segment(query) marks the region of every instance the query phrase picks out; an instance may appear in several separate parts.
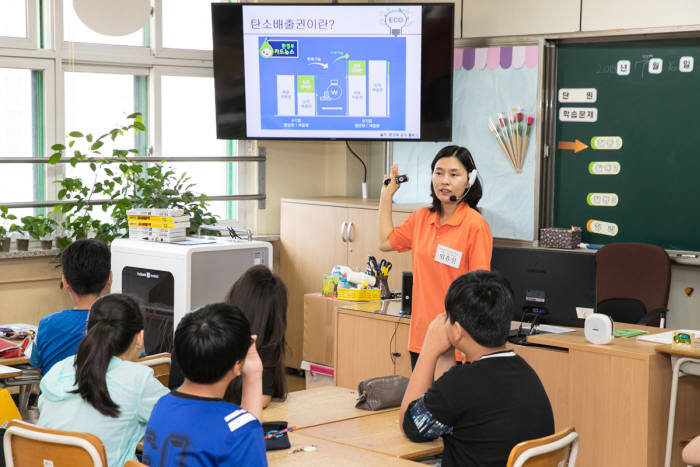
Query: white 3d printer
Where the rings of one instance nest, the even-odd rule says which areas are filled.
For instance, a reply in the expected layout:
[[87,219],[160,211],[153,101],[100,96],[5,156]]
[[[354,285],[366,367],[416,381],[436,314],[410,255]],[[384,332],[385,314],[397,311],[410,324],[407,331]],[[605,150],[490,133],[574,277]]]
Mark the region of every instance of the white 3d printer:
[[113,276],[111,291],[128,294],[139,301],[144,312],[146,353],[171,352],[174,330],[182,316],[202,305],[223,301],[226,293],[237,279],[251,266],[260,264],[272,268],[272,247],[269,242],[238,240],[226,238],[206,237],[202,238],[188,238],[186,242],[172,243],[162,243],[131,239],[115,239],[111,245],[111,264]]

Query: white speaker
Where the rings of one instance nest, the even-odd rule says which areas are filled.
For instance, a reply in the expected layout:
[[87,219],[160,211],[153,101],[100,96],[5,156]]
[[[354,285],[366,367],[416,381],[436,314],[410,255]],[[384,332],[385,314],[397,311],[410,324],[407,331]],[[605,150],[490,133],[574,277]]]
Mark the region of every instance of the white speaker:
[[611,317],[607,315],[599,313],[594,313],[585,318],[584,333],[586,340],[594,344],[609,344],[613,339],[613,321]]

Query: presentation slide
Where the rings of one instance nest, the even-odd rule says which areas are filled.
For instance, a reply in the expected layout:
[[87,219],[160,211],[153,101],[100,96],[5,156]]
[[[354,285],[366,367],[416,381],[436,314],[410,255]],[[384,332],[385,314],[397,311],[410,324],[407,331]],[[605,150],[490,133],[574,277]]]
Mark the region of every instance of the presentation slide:
[[367,138],[420,139],[421,6],[354,5],[326,7],[322,6],[243,5],[244,54],[247,124],[247,137],[298,138],[336,138],[340,139]]

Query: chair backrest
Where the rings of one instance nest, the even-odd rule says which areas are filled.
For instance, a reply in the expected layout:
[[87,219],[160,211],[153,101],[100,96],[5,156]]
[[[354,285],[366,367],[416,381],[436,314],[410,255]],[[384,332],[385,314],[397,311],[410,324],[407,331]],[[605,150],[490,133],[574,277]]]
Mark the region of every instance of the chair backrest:
[[171,354],[166,352],[139,358],[137,362],[148,366],[152,368],[154,372],[154,376],[165,386],[168,386],[171,364]]
[[573,427],[568,427],[563,430],[550,436],[535,439],[522,442],[514,446],[511,451],[507,462],[506,467],[562,467],[564,466],[573,467],[577,456],[578,446],[578,436]]
[[[603,307],[597,311],[612,315],[614,321],[636,322],[648,312],[667,307],[669,294],[671,273],[669,257],[665,250],[659,246],[641,243],[623,243],[607,244],[596,253],[596,304],[599,306],[605,302],[614,306]],[[603,308],[618,309],[624,314],[617,317]],[[642,314],[636,319],[632,318],[637,314]],[[658,325],[658,319],[654,324]]]
[[0,391],[0,425],[8,421],[15,419],[22,420],[21,415],[8,390],[3,388]]
[[107,462],[105,450],[101,441],[97,436],[90,434],[48,429],[13,419],[9,424],[4,435],[3,443],[6,467],[32,467],[44,465],[51,465],[55,467],[107,467]]

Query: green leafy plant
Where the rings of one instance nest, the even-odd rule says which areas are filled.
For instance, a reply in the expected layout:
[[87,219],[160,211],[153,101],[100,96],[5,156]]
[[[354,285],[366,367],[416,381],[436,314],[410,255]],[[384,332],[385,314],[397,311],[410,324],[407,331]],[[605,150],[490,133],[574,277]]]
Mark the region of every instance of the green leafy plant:
[[55,220],[40,214],[36,216],[26,216],[21,218],[23,229],[30,237],[36,240],[43,240],[53,232],[58,224]]
[[[8,233],[8,228],[4,225],[10,221],[18,219],[14,214],[9,214],[9,210],[7,206],[0,205],[0,238],[6,237]],[[12,230],[11,224],[9,228],[11,232]]]
[[[200,225],[215,224],[216,218],[207,209],[208,196],[191,191],[193,186],[185,172],[178,177],[173,170],[163,164],[166,160],[157,161],[151,166],[130,160],[129,156],[139,156],[139,150],[115,148],[106,156],[102,153],[105,143],[129,135],[134,135],[147,130],[138,112],[127,116],[127,124],[112,129],[97,137],[77,131],[69,132],[66,145],[58,144],[52,146],[53,153],[48,164],[56,164],[64,157],[70,157],[69,162],[74,168],[78,163],[87,163],[93,173],[92,182],[76,177],[69,177],[56,181],[61,185],[57,197],[67,203],[54,207],[54,212],[61,212],[64,216],[63,226],[65,233],[73,238],[85,238],[90,234],[108,243],[118,237],[125,236],[128,230],[127,211],[134,208],[181,208],[191,219],[188,233],[195,233]],[[109,199],[108,203],[101,205],[101,210],[110,214],[112,222],[102,222],[92,215],[96,206],[89,203],[96,198]]]

